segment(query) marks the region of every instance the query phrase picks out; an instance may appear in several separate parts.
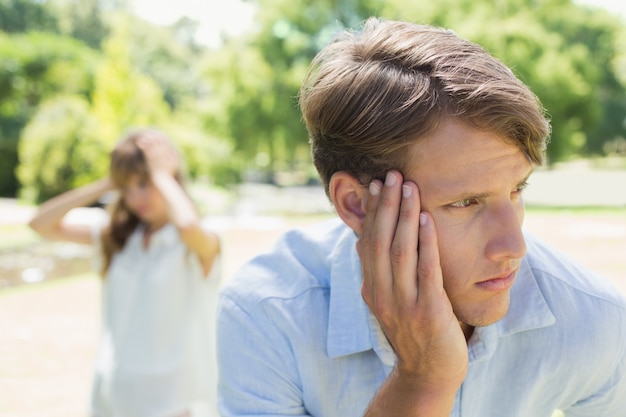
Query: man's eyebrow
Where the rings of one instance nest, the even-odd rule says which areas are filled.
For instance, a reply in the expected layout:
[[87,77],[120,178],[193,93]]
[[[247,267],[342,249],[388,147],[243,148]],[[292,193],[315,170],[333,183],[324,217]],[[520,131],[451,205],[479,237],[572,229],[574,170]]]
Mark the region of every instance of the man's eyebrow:
[[530,171],[522,180],[518,182],[516,186],[519,187],[526,185],[527,185],[528,180],[533,173],[534,171],[535,170],[531,167]]
[[[467,199],[481,199],[486,198],[492,195],[492,192],[469,192],[461,191],[457,192],[453,191],[445,194],[444,199],[452,201],[457,201]],[[516,187],[522,187],[526,185],[528,180],[534,171],[532,167],[529,173],[520,181],[516,185]]]
[[531,175],[533,174],[534,170],[535,169],[531,169],[530,173],[527,175],[526,175],[524,179],[517,184],[518,187],[522,186],[527,185],[527,183]]

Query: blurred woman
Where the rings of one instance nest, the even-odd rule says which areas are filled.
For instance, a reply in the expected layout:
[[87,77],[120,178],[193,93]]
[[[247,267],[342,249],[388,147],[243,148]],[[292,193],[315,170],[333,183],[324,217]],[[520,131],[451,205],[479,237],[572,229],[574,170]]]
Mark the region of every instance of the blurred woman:
[[[100,271],[103,277],[102,305],[103,309],[102,337],[96,362],[91,405],[93,417],[123,416],[155,417],[212,416],[215,409],[214,316],[215,302],[220,280],[219,266],[220,242],[216,234],[202,226],[198,211],[184,187],[181,174],[181,160],[171,141],[160,131],[153,129],[130,131],[111,152],[109,177],[57,196],[42,204],[29,224],[41,237],[95,245],[99,254]],[[68,214],[72,209],[96,203],[104,194],[116,190],[118,197],[105,223],[80,224],[68,221]]]

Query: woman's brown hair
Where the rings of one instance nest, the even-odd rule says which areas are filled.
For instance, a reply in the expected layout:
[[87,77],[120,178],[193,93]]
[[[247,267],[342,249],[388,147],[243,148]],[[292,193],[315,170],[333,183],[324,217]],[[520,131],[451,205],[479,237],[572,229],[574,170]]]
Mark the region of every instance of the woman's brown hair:
[[[127,184],[129,177],[136,176],[143,180],[149,181],[150,177],[146,161],[143,153],[137,144],[138,139],[147,135],[160,137],[171,143],[170,139],[163,133],[153,128],[131,130],[125,135],[111,152],[109,174],[112,181],[119,191]],[[113,256],[123,249],[128,239],[139,224],[141,220],[126,207],[123,199],[120,194],[110,208],[110,221],[107,227],[103,230],[102,237],[103,264],[101,272],[104,277],[110,266]],[[174,178],[184,187],[182,173],[177,171]]]

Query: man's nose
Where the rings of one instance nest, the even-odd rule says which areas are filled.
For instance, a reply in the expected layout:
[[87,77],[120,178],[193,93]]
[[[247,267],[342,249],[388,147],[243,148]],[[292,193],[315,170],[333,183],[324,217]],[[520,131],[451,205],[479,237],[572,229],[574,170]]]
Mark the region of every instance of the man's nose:
[[486,250],[486,258],[497,261],[516,259],[520,259],[526,254],[526,245],[522,231],[523,207],[517,202],[508,201],[494,206],[489,214],[488,227],[487,226],[488,240]]

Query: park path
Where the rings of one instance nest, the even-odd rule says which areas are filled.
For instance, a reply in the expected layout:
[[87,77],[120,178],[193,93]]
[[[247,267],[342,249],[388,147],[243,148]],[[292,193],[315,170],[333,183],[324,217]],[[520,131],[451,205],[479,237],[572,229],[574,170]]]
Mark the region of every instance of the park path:
[[[0,291],[0,377],[0,417],[87,417],[87,402],[89,394],[93,362],[99,335],[100,311],[100,281],[93,274],[82,277],[59,280],[46,283],[25,285],[4,294]],[[287,228],[304,224],[312,220],[300,220],[296,222],[277,217],[262,217],[231,220],[222,234],[224,249],[223,258],[224,276],[230,276],[241,263],[272,243]]]

